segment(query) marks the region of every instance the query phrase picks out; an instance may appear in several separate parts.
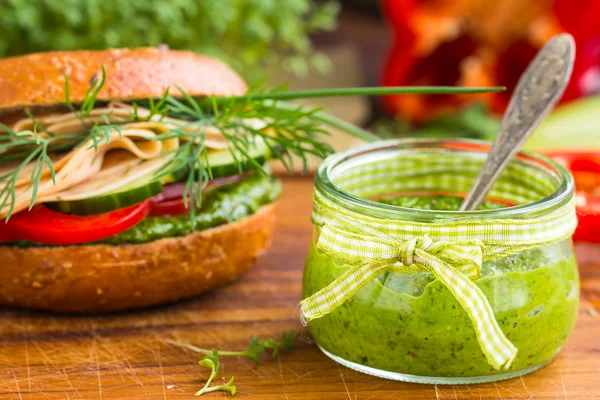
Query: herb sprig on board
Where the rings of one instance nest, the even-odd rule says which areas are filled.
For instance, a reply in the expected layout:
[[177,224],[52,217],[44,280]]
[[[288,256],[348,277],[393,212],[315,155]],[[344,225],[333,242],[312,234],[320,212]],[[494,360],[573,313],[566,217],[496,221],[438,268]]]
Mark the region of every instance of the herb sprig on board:
[[[81,134],[58,135],[45,128],[30,114],[33,124],[33,130],[15,132],[5,125],[0,126],[0,156],[0,166],[11,165],[0,177],[0,210],[8,205],[7,220],[12,216],[18,177],[27,166],[33,165],[29,186],[32,190],[30,208],[34,205],[44,169],[50,169],[51,179],[55,179],[52,155],[70,150],[91,142],[91,148],[97,149],[98,144],[110,141],[114,132],[120,133],[120,125],[138,120],[138,108],[143,107],[149,110],[152,120],[169,127],[167,131],[150,140],[180,139],[180,146],[172,151],[164,154],[172,157],[157,173],[156,178],[181,170],[185,171],[183,198],[190,210],[190,218],[194,226],[196,208],[201,205],[203,187],[213,178],[205,136],[207,129],[215,129],[226,139],[227,147],[239,172],[246,165],[254,165],[258,171],[266,172],[250,153],[257,143],[264,143],[272,158],[280,160],[288,170],[292,170],[294,156],[300,159],[306,170],[309,156],[323,158],[334,151],[326,140],[329,134],[327,127],[335,127],[367,141],[379,139],[369,132],[332,116],[317,108],[296,105],[286,102],[292,99],[335,96],[402,94],[420,93],[439,94],[468,94],[503,90],[503,88],[407,87],[326,89],[294,92],[279,88],[272,91],[253,92],[242,96],[194,98],[182,90],[173,96],[168,91],[159,99],[150,99],[146,102],[132,102],[133,111],[129,119],[114,121],[110,114],[98,116],[91,125],[87,118],[97,105],[98,96],[106,81],[106,74],[103,67],[101,72],[91,84],[78,109],[70,97],[69,81],[65,78],[65,99],[59,102],[81,121]],[[185,121],[184,125],[173,126],[162,120],[177,118]]]
[[258,364],[262,363],[260,357],[269,348],[272,352],[272,358],[278,357],[280,348],[291,349],[295,347],[294,342],[297,333],[293,330],[289,332],[283,332],[280,341],[270,337],[267,341],[260,340],[255,336],[253,336],[246,350],[238,351],[227,351],[221,350],[200,348],[191,344],[170,340],[166,340],[167,343],[188,349],[205,356],[198,364],[204,367],[211,368],[211,373],[203,388],[196,392],[194,396],[200,396],[207,393],[218,391],[226,391],[233,395],[236,393],[236,386],[232,385],[235,377],[232,376],[226,384],[210,386],[213,380],[217,375],[220,367],[220,356],[233,356],[246,357]]

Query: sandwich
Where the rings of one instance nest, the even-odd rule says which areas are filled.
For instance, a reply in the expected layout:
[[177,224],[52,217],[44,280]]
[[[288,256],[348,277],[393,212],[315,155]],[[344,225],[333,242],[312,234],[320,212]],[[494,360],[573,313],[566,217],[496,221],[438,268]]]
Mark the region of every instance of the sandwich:
[[0,219],[0,305],[66,312],[100,312],[144,307],[193,296],[240,277],[268,247],[273,233],[277,200],[281,190],[279,182],[268,175],[265,162],[274,155],[282,156],[280,142],[269,123],[259,118],[263,104],[243,103],[234,107],[249,115],[235,115],[232,109],[207,101],[201,105],[193,99],[221,99],[246,94],[246,84],[231,68],[213,58],[188,52],[148,48],[144,49],[39,53],[0,60]]

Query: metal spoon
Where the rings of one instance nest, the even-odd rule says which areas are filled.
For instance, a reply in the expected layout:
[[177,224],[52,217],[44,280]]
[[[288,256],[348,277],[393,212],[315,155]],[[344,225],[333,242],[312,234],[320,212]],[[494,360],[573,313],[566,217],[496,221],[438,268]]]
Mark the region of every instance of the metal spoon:
[[508,163],[520,149],[526,140],[546,114],[552,109],[563,93],[569,81],[573,67],[575,55],[575,43],[573,37],[568,34],[560,34],[551,39],[539,52],[521,76],[513,93],[507,110],[504,116],[500,129],[485,163],[467,197],[460,207],[461,212],[478,208],[493,184]]

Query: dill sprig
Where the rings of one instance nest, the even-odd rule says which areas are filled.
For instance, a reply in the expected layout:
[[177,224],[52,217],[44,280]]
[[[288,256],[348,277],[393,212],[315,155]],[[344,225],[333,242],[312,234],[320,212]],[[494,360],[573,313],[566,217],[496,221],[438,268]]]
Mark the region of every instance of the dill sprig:
[[[99,120],[90,125],[85,119],[91,114],[96,105],[97,97],[104,86],[106,82],[106,72],[103,64],[101,67],[101,73],[97,74],[93,77],[78,110],[71,100],[68,76],[65,76],[65,100],[56,99],[58,103],[63,105],[73,113],[80,120],[83,135],[75,135],[80,139],[78,145],[79,146],[92,141],[90,148],[98,149],[98,145],[105,141],[106,143],[110,142],[113,132],[117,132],[121,137],[121,131],[118,124],[114,124],[109,121],[110,114],[100,116]],[[122,120],[122,124],[131,120]]]
[[5,221],[9,220],[13,213],[19,176],[28,165],[33,164],[29,185],[24,190],[32,189],[29,210],[34,206],[45,167],[49,170],[53,184],[56,177],[51,154],[63,152],[91,142],[90,148],[97,149],[101,141],[110,142],[113,132],[121,132],[118,124],[114,124],[109,121],[109,115],[104,115],[91,125],[85,121],[85,117],[89,116],[95,107],[98,94],[106,82],[106,73],[103,66],[100,74],[94,79],[87,91],[79,109],[76,109],[71,99],[68,77],[65,76],[65,99],[56,101],[71,111],[81,121],[82,129],[80,134],[57,135],[44,126],[33,116],[29,110],[24,110],[33,123],[33,130],[16,132],[4,124],[0,123],[0,165],[14,163],[14,169],[0,176],[0,211],[9,203],[8,211]]
[[[175,115],[189,122],[164,134],[156,136],[155,140],[163,140],[175,137],[185,139],[179,147],[173,151],[172,160],[158,172],[158,178],[177,170],[187,171],[184,188],[184,199],[187,207],[189,198],[192,227],[195,223],[195,209],[201,206],[203,187],[213,178],[209,160],[209,150],[205,144],[205,133],[208,128],[217,129],[226,140],[228,148],[240,173],[249,164],[262,173],[267,173],[261,164],[256,161],[251,152],[259,143],[265,145],[271,157],[279,159],[288,170],[293,170],[294,156],[300,159],[305,171],[308,167],[309,154],[323,159],[333,151],[332,147],[323,139],[330,134],[323,127],[321,120],[314,117],[321,110],[295,106],[282,106],[278,103],[266,100],[248,99],[242,103],[236,100],[219,104],[214,100],[209,111],[202,107],[200,102],[181,91],[181,99],[166,97],[166,115]],[[253,121],[261,120],[260,126],[256,126]]]
[[[81,133],[58,135],[45,127],[29,112],[34,127],[32,131],[15,132],[5,125],[0,124],[0,165],[14,164],[14,169],[0,176],[0,210],[9,204],[7,219],[13,214],[18,179],[25,167],[33,165],[28,189],[32,189],[30,207],[34,206],[44,170],[49,169],[52,179],[56,179],[50,154],[59,154],[87,144],[97,150],[101,143],[111,141],[114,134],[122,135],[120,125],[141,120],[138,111],[141,106],[150,111],[143,119],[168,124],[168,131],[150,140],[179,139],[179,147],[162,155],[171,158],[156,174],[157,179],[177,171],[185,171],[183,199],[190,212],[191,221],[194,226],[196,209],[200,207],[203,189],[213,177],[209,157],[209,149],[205,142],[207,129],[215,129],[227,140],[227,147],[239,171],[250,165],[266,174],[263,166],[250,154],[259,144],[267,147],[270,158],[279,159],[288,170],[292,170],[294,157],[299,158],[305,171],[310,155],[323,158],[334,151],[326,140],[329,134],[325,126],[336,127],[370,142],[379,139],[369,132],[332,116],[317,108],[295,105],[285,101],[302,98],[333,96],[404,94],[413,93],[444,94],[478,93],[502,90],[502,88],[407,87],[385,88],[357,88],[329,89],[291,92],[284,86],[271,91],[258,90],[242,96],[194,98],[181,89],[177,96],[170,95],[168,90],[158,99],[132,102],[133,111],[130,117],[111,122],[111,113],[95,118],[91,124],[88,118],[96,106],[98,96],[106,81],[105,67],[92,81],[81,103],[77,105],[71,100],[69,82],[65,76],[65,100],[56,100],[81,121]],[[173,118],[186,121],[182,124],[174,124],[168,120]]]
[[30,177],[30,183],[26,190],[32,188],[32,194],[29,209],[34,206],[44,168],[48,168],[51,174],[51,179],[55,183],[55,173],[50,153],[58,148],[65,148],[72,147],[77,141],[67,135],[43,137],[38,133],[35,123],[33,130],[15,132],[5,125],[0,123],[0,130],[4,131],[6,135],[0,135],[0,164],[14,163],[14,168],[8,172],[0,175],[0,209],[4,209],[8,203],[9,207],[7,221],[13,213],[18,181],[20,174],[28,165],[33,164],[33,168]]
[[232,384],[235,377],[232,376],[230,380],[225,384],[221,385],[209,386],[217,375],[220,365],[220,356],[232,356],[247,357],[257,364],[261,363],[260,356],[268,349],[272,350],[272,358],[277,357],[281,348],[286,348],[291,349],[295,347],[294,342],[297,333],[293,330],[289,332],[283,332],[280,341],[274,338],[270,338],[265,341],[259,339],[254,335],[251,339],[247,349],[240,351],[230,351],[202,348],[186,343],[166,339],[166,343],[191,350],[204,356],[199,362],[199,365],[212,369],[210,375],[202,389],[195,393],[195,396],[200,396],[204,394],[216,391],[228,391],[231,395],[235,395],[236,391],[236,387]]

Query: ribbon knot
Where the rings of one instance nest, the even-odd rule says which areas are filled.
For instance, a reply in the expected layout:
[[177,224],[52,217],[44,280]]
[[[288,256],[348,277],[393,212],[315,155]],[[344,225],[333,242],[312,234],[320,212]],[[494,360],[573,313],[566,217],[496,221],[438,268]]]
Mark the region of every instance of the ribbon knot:
[[425,236],[412,239],[403,243],[399,246],[397,259],[405,266],[414,266],[415,252],[418,248],[426,252],[434,242],[426,235]]
[[[402,242],[396,241],[396,258],[402,265],[393,265],[394,269],[426,271],[430,271],[426,266],[425,269],[422,265],[426,259],[446,263],[450,267],[455,269],[466,275],[471,280],[475,280],[479,278],[481,271],[483,249],[483,245],[480,241],[475,241],[459,243],[454,243],[446,241],[433,241],[428,235],[424,235]],[[329,251],[322,246],[321,250]]]
[[480,277],[484,245],[480,240],[474,240],[462,242],[433,241],[427,234],[404,241],[399,240],[378,230],[365,225],[358,224],[344,216],[338,215],[333,219],[329,219],[327,223],[322,224],[317,242],[317,248],[324,253],[341,262],[351,265],[369,264],[381,268],[399,271],[430,271],[429,262],[443,262],[446,268],[456,269],[473,281]]

